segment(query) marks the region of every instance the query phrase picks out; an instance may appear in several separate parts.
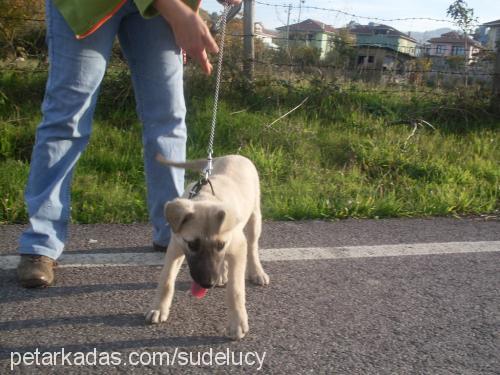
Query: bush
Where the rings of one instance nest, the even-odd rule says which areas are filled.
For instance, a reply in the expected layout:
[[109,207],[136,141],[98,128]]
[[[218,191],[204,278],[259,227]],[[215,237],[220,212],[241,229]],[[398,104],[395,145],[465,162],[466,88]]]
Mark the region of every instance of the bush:
[[38,49],[43,43],[44,36],[42,31],[44,26],[43,22],[35,21],[44,19],[44,0],[10,0],[10,1],[0,1],[0,57],[27,57],[22,54],[30,54],[36,55],[44,48]]

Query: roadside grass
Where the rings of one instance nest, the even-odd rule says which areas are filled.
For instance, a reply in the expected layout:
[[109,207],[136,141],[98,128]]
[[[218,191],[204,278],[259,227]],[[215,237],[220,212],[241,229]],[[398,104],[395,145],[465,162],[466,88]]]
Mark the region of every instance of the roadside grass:
[[[398,93],[377,93],[362,85],[345,87],[318,82],[292,86],[280,82],[263,80],[250,87],[240,82],[225,86],[219,112],[215,141],[215,155],[238,153],[253,159],[261,176],[263,214],[266,219],[316,219],[404,217],[442,215],[498,214],[500,191],[500,115],[489,107],[485,97],[450,93],[420,94],[409,89]],[[125,223],[146,221],[144,170],[142,161],[141,126],[136,117],[127,74],[110,72],[106,79],[97,112],[91,141],[76,170],[73,186],[72,221],[80,223]],[[43,75],[24,77],[12,74],[0,74],[0,223],[24,223],[28,219],[22,198],[36,126],[40,118],[39,109],[44,82]],[[205,157],[212,109],[211,84],[199,77],[188,77],[186,90],[188,109],[188,154],[190,158]],[[270,126],[273,121],[306,99],[304,106]],[[424,126],[413,127],[423,119],[435,128]]]

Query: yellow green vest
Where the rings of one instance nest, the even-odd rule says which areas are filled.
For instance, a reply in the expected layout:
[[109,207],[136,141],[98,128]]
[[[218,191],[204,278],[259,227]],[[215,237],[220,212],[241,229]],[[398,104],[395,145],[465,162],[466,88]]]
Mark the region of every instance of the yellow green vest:
[[[119,10],[128,0],[53,0],[56,6],[63,16],[68,24],[75,34],[76,38],[82,39],[96,31],[101,26]],[[146,18],[155,17],[158,13],[153,5],[154,0],[133,0],[142,16]],[[198,9],[201,0],[182,0],[194,10]]]

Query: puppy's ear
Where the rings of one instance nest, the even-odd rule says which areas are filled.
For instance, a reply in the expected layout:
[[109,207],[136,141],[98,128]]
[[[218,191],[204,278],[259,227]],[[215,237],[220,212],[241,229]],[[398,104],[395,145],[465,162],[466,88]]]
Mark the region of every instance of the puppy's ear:
[[189,200],[180,198],[166,203],[165,206],[164,211],[166,219],[172,228],[173,232],[178,233],[181,229],[184,224],[193,218],[194,214],[193,203]]
[[234,210],[227,206],[218,206],[215,213],[214,218],[214,232],[218,232],[220,233],[225,232],[231,230],[238,224],[240,220],[237,214]]

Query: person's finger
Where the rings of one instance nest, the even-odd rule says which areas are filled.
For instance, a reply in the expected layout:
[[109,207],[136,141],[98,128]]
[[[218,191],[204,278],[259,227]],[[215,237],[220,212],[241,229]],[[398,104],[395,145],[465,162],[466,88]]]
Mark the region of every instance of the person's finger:
[[209,32],[208,32],[203,35],[202,36],[202,40],[204,44],[206,50],[211,53],[217,53],[219,52],[219,48],[217,44],[214,39]]
[[207,67],[206,73],[207,75],[211,75],[213,70],[213,66],[212,65],[210,62],[211,61],[207,61],[208,66]]
[[201,50],[203,51],[198,51],[195,53],[191,53],[191,57],[197,61],[205,74],[210,75],[212,71],[212,66],[208,58],[207,54],[205,50]]
[[213,69],[212,65],[209,60],[207,54],[205,50],[203,50],[201,54],[203,63],[202,64],[203,69],[206,74],[209,75],[212,73],[212,69]]

